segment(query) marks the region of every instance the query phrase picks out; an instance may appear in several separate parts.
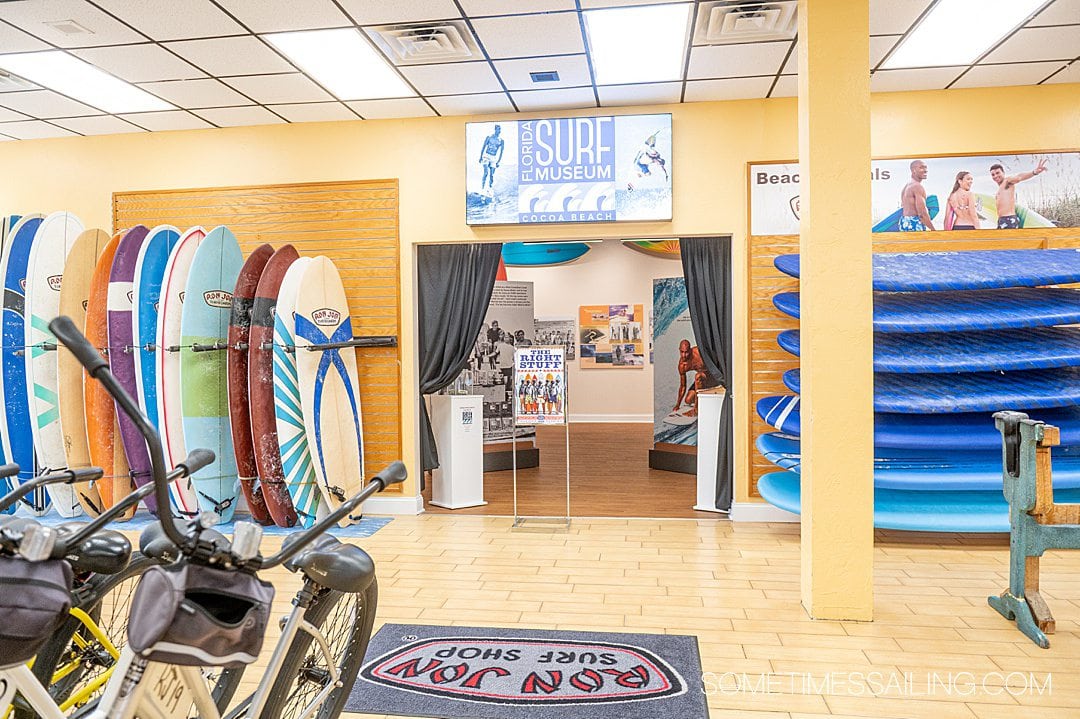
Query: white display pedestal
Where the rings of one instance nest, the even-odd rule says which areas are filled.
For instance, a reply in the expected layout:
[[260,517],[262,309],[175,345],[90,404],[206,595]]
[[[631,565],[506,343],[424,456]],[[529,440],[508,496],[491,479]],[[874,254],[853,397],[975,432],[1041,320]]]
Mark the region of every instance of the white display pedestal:
[[715,392],[699,392],[697,397],[698,417],[697,474],[697,488],[695,510],[724,513],[716,508],[716,478],[719,437],[719,425],[723,403],[727,400],[726,393],[721,389]]
[[488,504],[483,498],[483,397],[479,395],[432,395],[430,399],[430,419],[439,454],[440,467],[433,471],[432,504],[449,509],[457,509]]

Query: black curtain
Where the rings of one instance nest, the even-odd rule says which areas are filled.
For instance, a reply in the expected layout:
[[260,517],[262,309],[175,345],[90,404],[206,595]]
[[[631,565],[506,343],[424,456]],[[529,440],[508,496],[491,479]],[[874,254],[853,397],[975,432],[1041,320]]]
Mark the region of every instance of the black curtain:
[[731,508],[733,477],[733,418],[731,388],[731,334],[732,330],[731,305],[730,238],[724,237],[680,238],[681,255],[692,325],[700,355],[708,372],[727,392],[720,418],[716,486],[716,508],[727,511]]
[[497,274],[502,247],[500,243],[472,244],[461,243],[449,245],[422,245],[417,248],[418,284],[418,337],[420,408],[420,434],[422,469],[426,471],[439,467],[438,454],[423,395],[437,392],[450,384],[465,367],[486,314]]

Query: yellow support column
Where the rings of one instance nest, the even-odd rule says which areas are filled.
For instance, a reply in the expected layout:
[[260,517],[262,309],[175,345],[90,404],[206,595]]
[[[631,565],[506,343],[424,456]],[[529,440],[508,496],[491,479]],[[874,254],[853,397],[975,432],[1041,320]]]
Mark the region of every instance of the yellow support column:
[[873,414],[871,248],[869,48],[869,0],[799,0],[799,146],[801,185],[801,316],[802,456],[801,597],[810,616],[819,619],[872,620],[873,524]]

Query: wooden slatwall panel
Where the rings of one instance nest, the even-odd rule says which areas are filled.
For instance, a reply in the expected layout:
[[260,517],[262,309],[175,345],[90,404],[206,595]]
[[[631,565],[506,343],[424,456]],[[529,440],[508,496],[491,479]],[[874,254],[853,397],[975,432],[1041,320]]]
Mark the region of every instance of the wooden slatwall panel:
[[[772,304],[772,298],[777,292],[798,291],[798,281],[776,270],[772,261],[778,254],[799,253],[799,237],[795,235],[779,236],[751,236],[749,258],[750,315],[748,326],[750,334],[751,426],[749,435],[750,467],[750,496],[758,497],[757,482],[762,475],[779,469],[762,457],[753,445],[756,436],[774,430],[760,419],[756,411],[756,402],[766,396],[791,393],[783,384],[781,377],[784,371],[798,367],[798,359],[781,349],[775,341],[779,331],[798,328],[798,321],[778,311]],[[1080,233],[1077,229],[1034,228],[999,233],[993,232],[878,233],[873,235],[873,252],[954,251],[984,249],[1026,249],[1080,247]],[[843,267],[837,267],[837,281],[843,281]]]
[[[348,298],[355,335],[400,335],[400,259],[398,228],[398,188],[396,180],[363,181],[115,193],[113,197],[114,230],[137,225],[173,224],[182,230],[200,224],[208,231],[218,225],[227,225],[236,235],[245,256],[263,242],[277,247],[291,242],[303,256],[327,255],[338,266]],[[365,348],[356,350],[362,406],[366,473],[370,476],[402,454],[401,435],[400,348]],[[400,494],[400,484],[386,491]]]

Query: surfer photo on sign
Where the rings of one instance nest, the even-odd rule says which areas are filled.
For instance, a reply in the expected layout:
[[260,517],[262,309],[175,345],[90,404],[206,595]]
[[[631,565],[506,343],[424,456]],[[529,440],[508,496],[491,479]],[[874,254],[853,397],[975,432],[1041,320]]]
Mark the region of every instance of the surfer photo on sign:
[[1022,172],[1012,176],[1006,176],[1002,165],[998,163],[991,165],[990,169],[991,177],[999,188],[995,196],[998,220],[996,229],[1019,229],[1022,225],[1016,209],[1015,189],[1018,183],[1032,178],[1046,171],[1046,160],[1042,159],[1032,171]]
[[914,160],[910,163],[911,181],[904,186],[901,193],[901,204],[902,210],[899,222],[899,231],[923,231],[935,229],[930,217],[926,202],[927,194],[921,182],[928,177],[928,166],[923,160]]
[[500,137],[501,131],[500,125],[496,124],[492,134],[487,136],[483,142],[479,161],[483,169],[483,176],[481,184],[482,194],[486,188],[488,196],[492,196],[494,192],[494,173],[501,162],[505,146],[504,140]]
[[978,201],[971,191],[973,180],[972,173],[965,171],[959,171],[956,176],[952,190],[947,201],[947,211],[945,223],[945,229],[958,230],[972,230],[979,229]]
[[[671,413],[664,421],[675,424],[687,424],[695,420],[697,416],[697,399],[699,391],[716,387],[720,384],[709,375],[697,347],[691,345],[690,340],[684,339],[679,343],[679,352],[680,356],[677,369],[680,379],[677,399]],[[687,383],[687,374],[690,370],[696,373],[693,383],[688,390]]]
[[[658,131],[647,137],[634,157],[635,172],[638,179],[655,175],[652,168],[653,165],[658,165],[664,176],[665,181],[669,181],[670,177],[666,165],[666,161],[656,147]],[[635,187],[632,180],[627,183],[627,191],[633,191]]]

